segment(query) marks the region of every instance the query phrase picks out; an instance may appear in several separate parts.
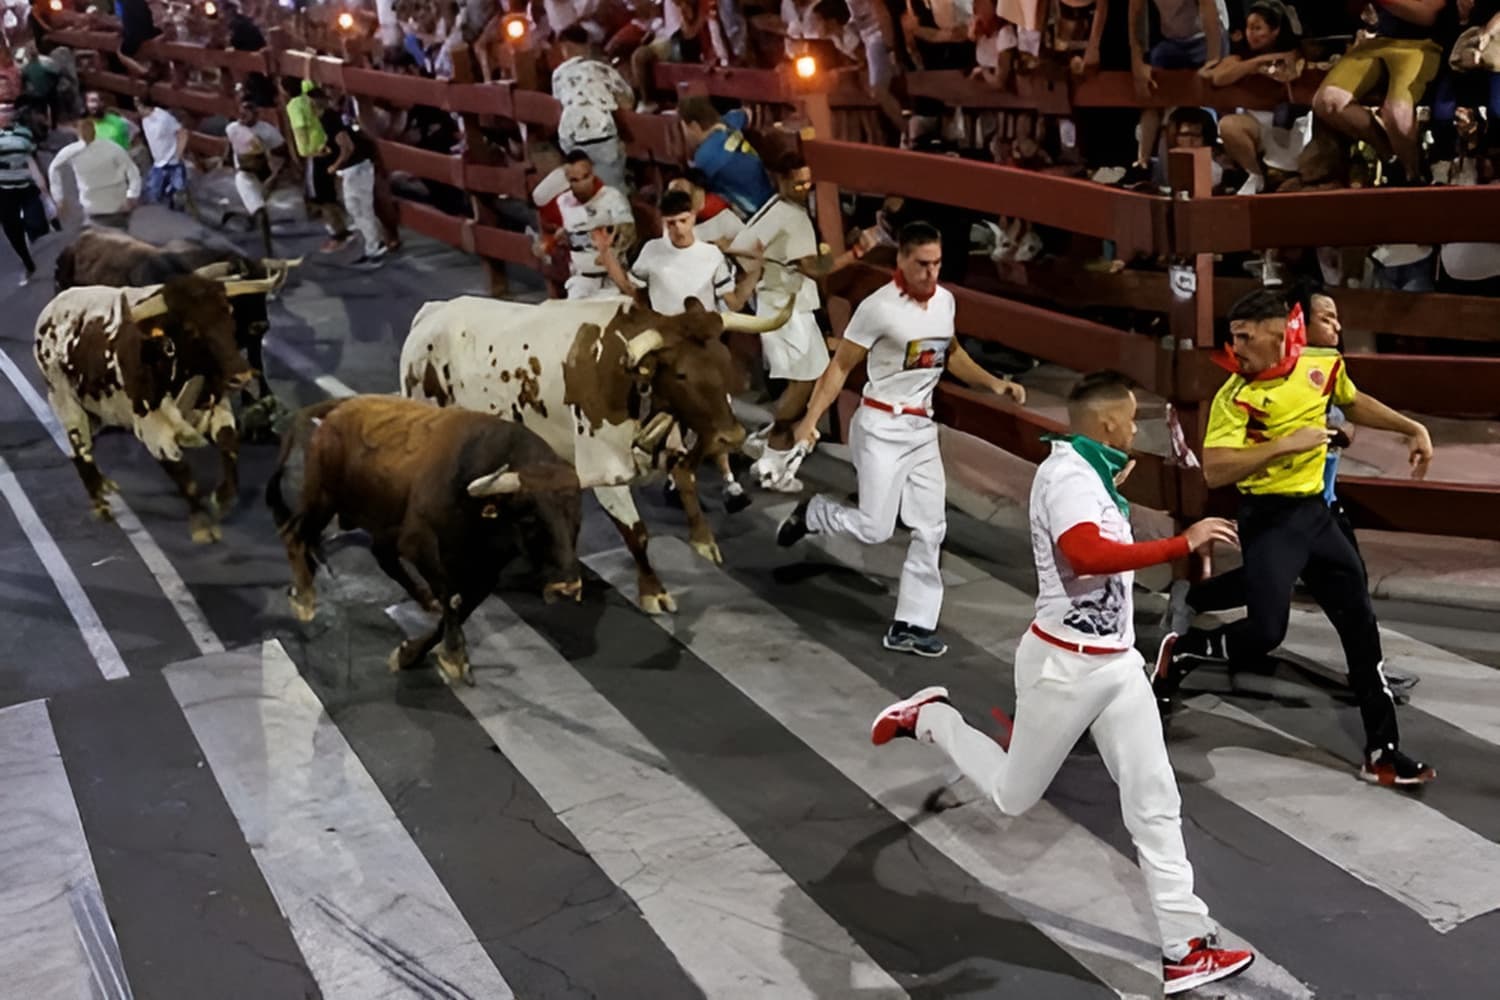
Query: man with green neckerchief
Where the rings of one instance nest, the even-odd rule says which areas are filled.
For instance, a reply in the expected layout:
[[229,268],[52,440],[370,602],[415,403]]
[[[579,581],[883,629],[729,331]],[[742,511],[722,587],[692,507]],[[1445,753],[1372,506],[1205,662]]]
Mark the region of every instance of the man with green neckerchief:
[[1069,434],[1051,437],[1052,453],[1038,468],[1030,498],[1031,541],[1038,574],[1037,614],[1015,653],[1016,716],[1007,744],[968,726],[943,687],[929,687],[883,710],[872,726],[872,742],[880,746],[900,736],[934,744],[1008,816],[1020,815],[1038,802],[1081,735],[1088,730],[1119,790],[1123,820],[1135,846],[1162,941],[1164,993],[1171,995],[1236,975],[1253,962],[1253,952],[1220,947],[1206,903],[1196,896],[1181,829],[1181,802],[1142,655],[1135,649],[1132,594],[1133,571],[1179,558],[1215,543],[1238,544],[1233,524],[1217,517],[1202,520],[1174,539],[1134,543],[1127,502],[1117,489],[1130,471],[1129,451],[1135,436],[1136,400],[1128,382],[1112,372],[1085,376],[1068,395]]

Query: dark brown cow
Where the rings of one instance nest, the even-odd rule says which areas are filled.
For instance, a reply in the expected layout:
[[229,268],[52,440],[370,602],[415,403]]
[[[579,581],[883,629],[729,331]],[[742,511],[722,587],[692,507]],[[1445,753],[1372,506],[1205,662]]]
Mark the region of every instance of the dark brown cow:
[[[540,438],[523,427],[486,414],[436,407],[389,396],[361,396],[319,403],[298,412],[284,437],[280,460],[267,485],[266,498],[285,543],[294,578],[290,596],[293,613],[305,623],[316,615],[315,570],[322,532],[336,515],[342,528],[367,530],[377,562],[414,600],[443,617],[428,637],[404,642],[390,655],[391,671],[417,666],[441,639],[438,662],[447,678],[473,684],[461,625],[496,584],[504,565],[521,552],[543,573],[547,598],[582,595],[575,546],[581,518],[578,476]],[[302,456],[301,489],[284,489],[283,478],[296,453]],[[415,567],[424,584],[412,579],[401,560]]]
[[[238,437],[228,396],[248,384],[255,374],[236,347],[229,299],[247,283],[225,283],[189,274],[155,288],[76,287],[58,294],[43,310],[36,322],[34,354],[48,388],[49,401],[72,444],[74,461],[99,517],[110,517],[106,494],[117,489],[95,466],[91,444],[94,423],[129,428],[163,466],[189,505],[192,536],[199,543],[219,538],[216,514],[233,503],[238,491]],[[214,511],[207,507],[180,449],[205,445],[212,439],[223,458],[223,478],[213,497]]]

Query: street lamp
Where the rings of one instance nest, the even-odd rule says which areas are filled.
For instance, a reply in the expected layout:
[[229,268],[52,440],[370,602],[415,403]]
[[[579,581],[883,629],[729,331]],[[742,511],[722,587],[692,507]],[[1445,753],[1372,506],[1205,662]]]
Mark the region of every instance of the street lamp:
[[511,44],[519,44],[526,38],[529,28],[527,16],[522,13],[507,14],[502,20],[501,27],[503,37]]
[[346,32],[350,31],[354,28],[355,20],[352,14],[347,11],[343,11],[338,15],[336,23],[339,29]]
[[211,0],[205,0],[203,7],[203,13],[207,16],[212,17],[216,15],[218,9],[216,4]]
[[810,54],[804,54],[795,58],[793,65],[794,71],[798,79],[809,80],[816,76],[818,69],[816,58]]

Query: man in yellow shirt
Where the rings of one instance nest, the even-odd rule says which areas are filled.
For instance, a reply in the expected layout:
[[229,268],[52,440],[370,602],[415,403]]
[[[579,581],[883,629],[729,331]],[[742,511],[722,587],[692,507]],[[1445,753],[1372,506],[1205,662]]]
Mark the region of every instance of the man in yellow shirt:
[[1235,484],[1241,494],[1238,527],[1245,569],[1247,617],[1215,630],[1194,629],[1164,639],[1153,678],[1159,699],[1169,700],[1188,671],[1207,659],[1228,660],[1231,671],[1253,667],[1282,642],[1287,629],[1293,585],[1300,576],[1337,631],[1346,654],[1350,684],[1359,703],[1366,736],[1360,776],[1371,783],[1408,788],[1434,779],[1436,770],[1400,751],[1395,703],[1383,673],[1381,641],[1362,562],[1324,500],[1324,468],[1329,439],[1327,412],[1331,400],[1351,423],[1406,435],[1414,477],[1424,476],[1432,454],[1431,440],[1424,426],[1356,390],[1336,350],[1307,347],[1300,307],[1288,317],[1285,299],[1277,289],[1259,289],[1236,302],[1229,314],[1232,342],[1224,363],[1235,371],[1213,398],[1203,452],[1204,476],[1210,489]]
[[340,203],[334,176],[326,169],[338,158],[338,150],[331,147],[309,94],[315,88],[310,81],[303,81],[291,76],[282,77],[282,89],[286,99],[286,114],[297,157],[304,162],[304,194],[310,215],[321,215],[330,238],[320,249],[324,252],[331,252],[345,246],[351,237],[347,219]]

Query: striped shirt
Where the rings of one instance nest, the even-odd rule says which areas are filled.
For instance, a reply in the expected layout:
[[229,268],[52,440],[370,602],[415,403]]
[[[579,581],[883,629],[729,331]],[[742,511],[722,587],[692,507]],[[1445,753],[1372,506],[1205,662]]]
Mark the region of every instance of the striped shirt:
[[28,165],[35,152],[35,145],[30,132],[24,126],[14,125],[0,130],[0,188],[15,189],[28,187],[34,182]]

